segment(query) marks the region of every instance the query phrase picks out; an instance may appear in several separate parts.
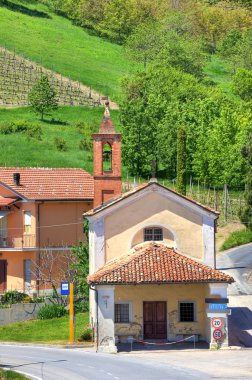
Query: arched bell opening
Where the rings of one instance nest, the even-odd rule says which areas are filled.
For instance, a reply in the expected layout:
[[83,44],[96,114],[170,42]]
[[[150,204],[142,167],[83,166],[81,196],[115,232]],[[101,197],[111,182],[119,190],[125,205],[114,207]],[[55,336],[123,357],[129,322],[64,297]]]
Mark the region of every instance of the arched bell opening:
[[102,156],[103,162],[103,172],[111,172],[112,170],[112,148],[110,144],[109,143],[105,143],[103,146],[103,152]]

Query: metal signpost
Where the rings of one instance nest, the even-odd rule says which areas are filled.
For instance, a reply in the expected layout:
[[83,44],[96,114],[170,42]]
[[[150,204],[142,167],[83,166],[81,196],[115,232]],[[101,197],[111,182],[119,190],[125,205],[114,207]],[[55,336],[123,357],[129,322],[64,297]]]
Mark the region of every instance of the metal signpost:
[[71,344],[74,343],[74,298],[73,283],[65,282],[61,282],[61,295],[69,296],[69,330],[70,342]]

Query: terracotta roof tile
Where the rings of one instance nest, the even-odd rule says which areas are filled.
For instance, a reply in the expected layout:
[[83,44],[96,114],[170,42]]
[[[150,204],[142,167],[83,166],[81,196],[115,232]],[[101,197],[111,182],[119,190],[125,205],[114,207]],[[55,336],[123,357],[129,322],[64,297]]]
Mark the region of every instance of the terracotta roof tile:
[[6,206],[11,204],[17,201],[18,199],[19,198],[14,198],[0,197],[0,206]]
[[125,255],[121,256],[110,262],[88,277],[88,283],[97,284],[132,284],[155,283],[206,283],[213,282],[230,283],[234,281],[233,278],[217,270],[200,263],[185,256],[177,252],[173,249],[163,245],[154,243],[149,243]]
[[[6,168],[0,167],[0,183],[2,183],[22,196],[28,199],[71,199],[75,200],[82,199],[88,199],[92,200],[94,196],[94,184],[92,175],[82,169],[64,168]],[[13,182],[13,173],[20,173],[20,185],[18,186]]]
[[128,197],[129,197],[145,188],[154,184],[159,186],[174,194],[178,195],[179,197],[183,198],[200,207],[217,215],[219,215],[219,212],[213,209],[198,202],[191,198],[181,194],[172,189],[169,188],[156,182],[147,182],[149,183],[144,183],[134,189],[127,192],[123,193],[118,197],[113,198],[109,200],[109,201],[94,209],[90,210],[86,213],[83,215],[90,216],[94,215],[97,213],[119,202]]

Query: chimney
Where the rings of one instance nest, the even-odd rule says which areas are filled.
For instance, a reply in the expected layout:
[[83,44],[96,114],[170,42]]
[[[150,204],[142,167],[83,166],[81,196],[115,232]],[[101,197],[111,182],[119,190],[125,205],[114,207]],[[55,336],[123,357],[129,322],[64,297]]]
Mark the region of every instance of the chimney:
[[16,186],[19,186],[20,184],[20,173],[13,173],[13,181]]

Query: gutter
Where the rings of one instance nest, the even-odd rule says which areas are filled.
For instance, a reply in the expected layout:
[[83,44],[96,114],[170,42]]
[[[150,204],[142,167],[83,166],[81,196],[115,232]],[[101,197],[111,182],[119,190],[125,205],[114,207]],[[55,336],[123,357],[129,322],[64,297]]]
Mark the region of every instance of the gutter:
[[128,283],[123,282],[103,283],[102,282],[98,283],[99,282],[95,283],[95,282],[90,284],[90,288],[92,286],[99,285],[103,286],[107,285],[111,286],[116,285],[154,285],[173,284],[188,285],[192,284],[217,283],[226,283],[230,284],[236,281],[231,277],[232,278],[228,281],[222,280],[224,281],[218,280],[211,280],[193,281],[183,282],[179,281],[169,282],[168,281],[162,282],[126,282]]

